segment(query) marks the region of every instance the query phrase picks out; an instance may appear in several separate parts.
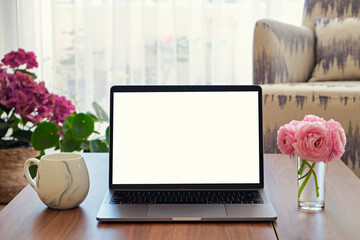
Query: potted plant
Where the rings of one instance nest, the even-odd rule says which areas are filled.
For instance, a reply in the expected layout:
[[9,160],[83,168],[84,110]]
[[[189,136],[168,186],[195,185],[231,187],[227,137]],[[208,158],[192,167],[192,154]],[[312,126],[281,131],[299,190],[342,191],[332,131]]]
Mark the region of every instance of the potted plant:
[[[104,110],[98,104],[93,103],[95,114],[87,113],[75,113],[75,107],[71,101],[62,96],[49,92],[46,88],[44,82],[36,81],[36,75],[30,70],[38,66],[34,52],[25,52],[22,48],[15,52],[13,51],[5,55],[0,64],[0,184],[4,183],[4,187],[0,185],[0,202],[7,202],[13,198],[27,183],[24,179],[23,174],[23,164],[26,159],[37,156],[39,157],[44,154],[46,149],[52,148],[56,150],[69,152],[74,151],[108,151],[108,137],[103,136],[93,139],[93,135],[100,134],[95,129],[95,122],[107,122],[108,118]],[[31,167],[32,176],[35,176],[36,168]]]

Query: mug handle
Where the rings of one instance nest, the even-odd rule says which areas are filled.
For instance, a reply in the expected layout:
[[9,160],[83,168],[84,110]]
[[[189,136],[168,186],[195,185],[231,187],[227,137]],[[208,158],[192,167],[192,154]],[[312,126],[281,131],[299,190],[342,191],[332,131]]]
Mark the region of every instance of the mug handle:
[[31,158],[27,160],[26,161],[24,164],[24,173],[26,178],[29,183],[33,188],[36,192],[38,189],[34,181],[30,175],[29,168],[31,163],[32,164],[39,166],[40,160],[39,160],[35,158]]

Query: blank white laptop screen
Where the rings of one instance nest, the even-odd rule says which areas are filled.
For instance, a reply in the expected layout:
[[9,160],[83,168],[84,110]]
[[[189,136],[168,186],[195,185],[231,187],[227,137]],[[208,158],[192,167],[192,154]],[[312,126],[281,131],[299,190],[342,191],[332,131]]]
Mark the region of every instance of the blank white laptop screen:
[[113,184],[248,184],[260,182],[259,161],[259,123],[258,92],[254,91],[244,92],[223,92],[212,91],[204,92],[115,92],[113,102]]

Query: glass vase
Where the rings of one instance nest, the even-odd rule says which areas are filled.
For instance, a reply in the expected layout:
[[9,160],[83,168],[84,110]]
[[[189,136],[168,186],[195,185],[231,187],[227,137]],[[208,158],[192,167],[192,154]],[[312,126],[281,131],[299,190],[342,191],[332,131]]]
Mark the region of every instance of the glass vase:
[[298,188],[298,205],[299,209],[303,210],[312,211],[319,211],[325,208],[325,203],[326,186],[327,168],[327,164],[323,162],[315,162],[307,161],[303,159],[296,155],[297,163],[297,168],[298,182],[297,180]]

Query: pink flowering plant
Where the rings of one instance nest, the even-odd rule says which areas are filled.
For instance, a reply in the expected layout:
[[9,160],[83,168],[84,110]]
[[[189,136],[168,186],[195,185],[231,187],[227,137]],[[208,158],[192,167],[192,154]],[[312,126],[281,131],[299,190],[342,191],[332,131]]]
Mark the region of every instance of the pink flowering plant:
[[99,134],[94,129],[94,121],[108,121],[108,117],[102,108],[98,104],[93,103],[96,114],[75,113],[75,107],[71,101],[62,96],[49,92],[46,88],[44,82],[36,81],[36,76],[32,69],[38,67],[35,54],[32,52],[25,52],[22,48],[15,52],[13,51],[5,55],[0,64],[0,148],[6,148],[26,146],[32,145],[37,150],[44,154],[44,150],[50,148],[54,147],[63,151],[69,152],[82,149],[86,151],[108,151],[108,140],[104,139],[99,139],[89,140],[89,136],[94,133]]
[[[283,154],[289,155],[292,157],[298,156],[303,160],[298,170],[298,180],[305,179],[299,188],[298,197],[300,197],[303,190],[311,175],[314,175],[317,198],[319,195],[318,190],[319,188],[317,182],[317,176],[314,168],[317,163],[322,162],[326,163],[334,159],[339,159],[343,154],[345,150],[346,138],[344,130],[340,123],[332,119],[328,121],[324,120],[324,119],[314,115],[306,115],[302,121],[293,121],[280,127],[277,133],[277,143],[278,147]],[[310,169],[304,174],[306,168]]]

